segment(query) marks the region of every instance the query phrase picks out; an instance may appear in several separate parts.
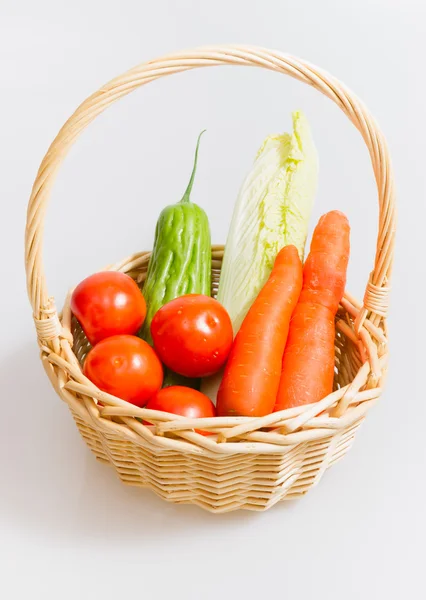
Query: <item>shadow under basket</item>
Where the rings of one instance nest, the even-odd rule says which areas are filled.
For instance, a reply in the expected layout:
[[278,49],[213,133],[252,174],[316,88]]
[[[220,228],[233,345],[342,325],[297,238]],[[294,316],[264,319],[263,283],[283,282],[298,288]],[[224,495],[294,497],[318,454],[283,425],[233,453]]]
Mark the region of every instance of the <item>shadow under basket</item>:
[[[85,101],[63,127],[42,162],[29,203],[26,236],[26,261],[28,286],[43,364],[55,390],[68,405],[82,437],[99,460],[113,466],[123,483],[150,488],[168,502],[196,504],[212,512],[225,512],[237,509],[264,510],[281,500],[301,496],[319,481],[326,469],[342,458],[352,444],[356,432],[370,407],[377,401],[382,391],[388,356],[386,319],[389,289],[388,285],[394,246],[395,218],[393,183],[389,156],[384,138],[362,103],[337,80],[303,61],[277,52],[256,48],[231,46],[206,48],[181,53],[146,63],[115,79]],[[83,376],[81,366],[90,347],[78,323],[71,315],[68,298],[60,316],[47,292],[42,261],[42,238],[44,215],[52,182],[67,151],[81,131],[105,108],[137,87],[165,75],[198,67],[227,64],[259,66],[290,75],[315,87],[334,101],[361,132],[369,151],[379,191],[379,234],[374,269],[370,276],[362,304],[346,292],[336,318],[334,391],[316,404],[288,409],[261,418],[225,417],[191,420],[174,415],[139,408],[101,391]],[[142,252],[108,268],[125,272],[139,282],[145,279],[150,252]],[[212,251],[212,296],[216,295],[223,254],[223,246],[213,246]],[[194,431],[194,427],[210,431],[212,435],[203,437]],[[153,423],[149,427],[142,424],[143,417]]]

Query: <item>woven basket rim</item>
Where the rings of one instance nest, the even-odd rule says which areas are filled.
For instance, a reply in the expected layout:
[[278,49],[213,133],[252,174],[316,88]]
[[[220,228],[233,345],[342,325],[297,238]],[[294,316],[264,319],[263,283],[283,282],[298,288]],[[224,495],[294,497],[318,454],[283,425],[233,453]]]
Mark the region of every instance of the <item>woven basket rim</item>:
[[[158,439],[150,441],[164,447],[168,446],[168,439],[163,436],[170,433],[181,436],[188,434],[182,441],[188,441],[202,449],[212,452],[245,452],[249,446],[241,443],[240,438],[249,443],[253,452],[274,444],[281,451],[284,446],[290,447],[328,435],[360,421],[382,393],[382,388],[378,383],[387,365],[387,338],[381,329],[375,326],[367,319],[361,327],[360,339],[343,319],[337,320],[337,328],[355,343],[361,343],[367,360],[350,384],[345,385],[317,403],[287,409],[261,417],[217,417],[197,419],[189,419],[173,414],[137,407],[119,398],[101,391],[82,373],[79,361],[72,348],[72,314],[70,308],[71,288],[61,314],[60,323],[69,365],[73,364],[71,369],[60,356],[50,352],[48,361],[66,371],[71,379],[64,383],[62,392],[73,393],[92,400],[93,404],[92,418],[105,421],[104,417],[118,417],[125,420],[132,431],[150,432]],[[109,265],[101,270],[114,270],[125,272],[147,264],[152,252],[141,252],[115,264]],[[341,307],[355,319],[361,307],[349,293],[345,292]],[[217,433],[217,438],[210,440],[192,430],[201,429]],[[223,255],[224,246],[216,245],[211,247],[213,259]],[[134,417],[152,422],[154,427],[148,427],[137,422]],[[173,440],[173,448],[182,440]],[[260,431],[265,428],[273,428],[273,431]],[[182,449],[189,450],[186,442]],[[101,402],[104,406],[100,406],[95,402]],[[237,440],[234,444],[227,440]]]

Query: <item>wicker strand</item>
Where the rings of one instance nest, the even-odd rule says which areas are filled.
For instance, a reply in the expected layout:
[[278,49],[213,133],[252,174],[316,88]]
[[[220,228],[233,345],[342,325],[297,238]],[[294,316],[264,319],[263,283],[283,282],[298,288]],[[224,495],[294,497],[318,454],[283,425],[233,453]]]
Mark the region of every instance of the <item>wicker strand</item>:
[[370,280],[365,291],[364,301],[364,305],[365,309],[383,317],[386,318],[388,314],[389,304],[389,296],[390,288],[387,286],[379,287],[373,284]]

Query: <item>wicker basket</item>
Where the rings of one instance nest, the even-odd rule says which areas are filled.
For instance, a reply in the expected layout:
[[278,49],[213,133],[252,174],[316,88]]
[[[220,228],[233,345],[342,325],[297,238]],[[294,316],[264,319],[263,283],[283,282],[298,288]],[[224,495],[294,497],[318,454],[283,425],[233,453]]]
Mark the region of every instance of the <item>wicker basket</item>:
[[[26,266],[28,287],[43,365],[57,393],[67,403],[82,436],[99,460],[113,466],[124,483],[152,488],[164,500],[180,503],[194,503],[214,513],[238,509],[265,510],[281,500],[300,496],[317,483],[326,469],[344,456],[368,410],[380,396],[388,359],[386,317],[388,306],[389,280],[394,246],[395,216],[393,179],[387,145],[375,122],[364,106],[346,87],[324,72],[300,59],[260,48],[228,46],[204,48],[180,53],[143,64],[115,79],[87,99],[64,125],[49,149],[40,167],[29,202],[26,235]],[[316,88],[339,106],[362,135],[370,154],[378,189],[379,209],[379,227],[374,269],[370,276],[362,304],[346,292],[337,317],[335,386],[333,393],[316,404],[282,411],[260,418],[213,418],[194,421],[168,414],[139,408],[100,391],[82,374],[81,365],[88,348],[88,342],[79,326],[72,317],[68,300],[60,315],[47,291],[42,261],[43,224],[47,203],[55,176],[67,152],[78,136],[93,119],[114,102],[139,87],[161,77],[195,68],[221,65],[256,66],[287,74]],[[142,252],[109,267],[129,274],[140,282],[144,279],[150,253]],[[213,246],[213,295],[217,290],[223,247]],[[212,436],[201,436],[192,429],[196,427],[214,432]],[[141,421],[144,417],[154,424],[153,428],[144,426]]]

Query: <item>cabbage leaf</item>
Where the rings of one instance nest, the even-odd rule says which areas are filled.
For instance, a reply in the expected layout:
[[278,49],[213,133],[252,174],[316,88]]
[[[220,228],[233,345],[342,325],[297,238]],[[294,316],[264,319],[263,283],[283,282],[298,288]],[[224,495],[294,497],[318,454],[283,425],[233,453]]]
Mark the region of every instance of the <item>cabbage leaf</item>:
[[306,117],[298,110],[292,114],[294,132],[268,136],[259,150],[254,163],[239,192],[233,214],[226,244],[217,298],[224,306],[230,315],[235,335],[251,305],[269,276],[277,253],[285,245],[294,244],[303,258],[309,220],[317,187],[318,173],[318,158]]

